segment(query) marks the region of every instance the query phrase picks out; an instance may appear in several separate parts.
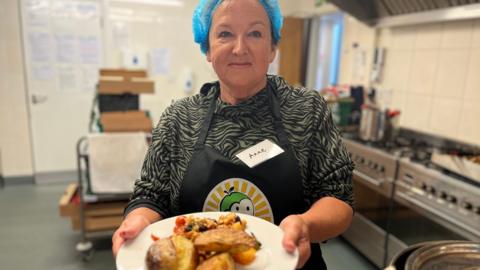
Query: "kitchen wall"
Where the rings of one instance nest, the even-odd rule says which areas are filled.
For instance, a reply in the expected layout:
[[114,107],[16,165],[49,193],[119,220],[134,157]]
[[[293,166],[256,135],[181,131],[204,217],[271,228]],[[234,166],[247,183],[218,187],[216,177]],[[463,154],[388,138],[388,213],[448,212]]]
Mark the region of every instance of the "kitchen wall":
[[31,176],[33,172],[32,153],[29,132],[28,114],[26,102],[26,90],[24,78],[24,66],[22,54],[19,13],[17,0],[2,0],[0,3],[0,148],[2,173],[5,177],[18,176]]
[[[183,7],[171,6],[159,6],[118,3],[112,2],[107,13],[107,21],[105,35],[105,66],[116,68],[122,66],[122,53],[125,49],[118,45],[118,36],[125,35],[128,40],[123,42],[128,43],[127,49],[141,56],[140,59],[144,59],[149,67],[148,62],[149,55],[152,50],[159,49],[168,51],[170,61],[168,61],[168,72],[151,77],[155,82],[155,94],[140,95],[142,108],[151,111],[154,123],[156,124],[165,108],[175,100],[197,93],[202,84],[216,79],[214,72],[197,45],[193,40],[191,17],[197,1],[193,0],[186,0]],[[190,70],[193,75],[193,85],[192,92],[186,93],[183,88],[186,79],[186,75]],[[121,30],[124,34],[118,34]]]
[[[348,83],[368,85],[371,67],[373,49],[375,45],[386,48],[386,54],[383,73],[379,82],[372,85],[378,88],[382,103],[387,106],[400,109],[402,113],[401,118],[401,126],[466,142],[480,145],[480,19],[388,28],[376,30],[367,27],[350,17],[346,19],[340,78],[342,83]],[[367,67],[357,71],[356,67]],[[358,47],[354,48],[353,43],[358,43]]]
[[[114,38],[111,31],[117,31],[118,36],[129,44],[131,50],[142,55],[145,61],[149,50],[157,48],[167,48],[170,52],[170,74],[154,76],[157,92],[153,95],[145,95],[141,97],[142,108],[152,111],[153,122],[157,122],[162,112],[172,101],[195,93],[203,82],[214,80],[215,75],[197,45],[193,43],[191,24],[191,15],[197,0],[185,0],[185,6],[168,8],[157,6],[144,5],[112,4],[111,8],[106,11],[108,18],[104,26],[106,30],[104,41],[105,67],[118,67],[122,65],[122,58],[121,47]],[[32,159],[32,145],[30,135],[30,126],[28,114],[27,99],[22,48],[18,0],[1,0],[0,5],[0,137],[1,165],[3,176],[8,178],[17,177],[32,176],[34,172],[34,167]],[[313,0],[297,3],[287,0],[279,0],[280,4],[285,15],[294,14],[303,14],[313,6]],[[194,87],[193,93],[187,93],[183,91],[183,84],[185,80],[185,74],[189,69],[193,71]],[[56,168],[61,171],[65,168]],[[74,149],[69,150],[74,154]],[[53,161],[52,166],[57,166]]]

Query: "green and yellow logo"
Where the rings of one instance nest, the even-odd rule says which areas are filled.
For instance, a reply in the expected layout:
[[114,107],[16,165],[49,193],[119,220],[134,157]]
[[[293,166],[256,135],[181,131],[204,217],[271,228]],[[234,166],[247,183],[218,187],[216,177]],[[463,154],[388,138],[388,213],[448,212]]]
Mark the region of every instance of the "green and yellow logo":
[[273,215],[269,202],[261,190],[255,185],[247,180],[239,178],[232,178],[223,181],[215,186],[208,195],[204,203],[203,211],[228,211],[252,215],[266,220],[273,223],[274,222]]

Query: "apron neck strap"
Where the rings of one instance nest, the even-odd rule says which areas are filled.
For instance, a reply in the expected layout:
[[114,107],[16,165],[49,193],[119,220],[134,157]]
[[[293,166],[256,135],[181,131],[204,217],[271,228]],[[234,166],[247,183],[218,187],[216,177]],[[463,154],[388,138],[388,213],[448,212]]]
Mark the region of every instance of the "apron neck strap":
[[[273,118],[273,126],[279,140],[280,146],[287,147],[289,144],[289,142],[281,119],[280,104],[273,86],[270,84],[272,84],[267,78],[267,91],[269,103]],[[203,122],[200,132],[199,136],[195,145],[195,150],[203,149],[205,142],[212,120],[216,105],[216,101],[220,93],[220,89],[214,94],[214,95],[211,101],[206,115]]]

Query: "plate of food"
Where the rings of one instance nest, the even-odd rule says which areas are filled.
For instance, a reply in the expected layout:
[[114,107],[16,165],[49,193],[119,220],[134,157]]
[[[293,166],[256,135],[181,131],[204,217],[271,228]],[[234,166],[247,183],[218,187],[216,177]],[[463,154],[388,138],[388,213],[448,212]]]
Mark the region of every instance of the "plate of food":
[[152,224],[145,228],[135,239],[125,242],[117,254],[116,263],[118,270],[202,270],[206,269],[213,270],[217,269],[238,270],[294,270],[297,263],[298,251],[291,254],[285,251],[282,245],[283,231],[275,225],[262,219],[252,216],[238,213],[222,212],[201,212],[168,218]]

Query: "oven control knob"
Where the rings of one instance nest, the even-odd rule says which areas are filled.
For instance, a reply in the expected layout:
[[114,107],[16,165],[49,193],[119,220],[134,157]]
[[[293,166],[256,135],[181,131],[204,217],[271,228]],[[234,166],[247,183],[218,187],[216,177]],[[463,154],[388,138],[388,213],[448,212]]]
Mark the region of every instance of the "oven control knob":
[[449,201],[451,203],[456,203],[457,202],[457,198],[454,196],[448,196],[447,201]]
[[474,210],[475,213],[479,215],[480,215],[480,206],[477,206]]
[[383,173],[385,171],[385,167],[381,165],[379,165],[377,170],[379,171],[377,172]]
[[473,209],[473,205],[471,203],[463,201],[465,202],[462,203],[462,207],[466,209],[467,210],[471,210]]
[[440,198],[444,200],[447,199],[448,196],[447,193],[446,194],[443,190],[440,194]]
[[425,191],[427,191],[428,187],[425,183],[422,183],[421,185],[421,189]]
[[427,190],[430,194],[435,195],[436,193],[436,189],[434,187],[430,186],[426,188],[428,189]]

